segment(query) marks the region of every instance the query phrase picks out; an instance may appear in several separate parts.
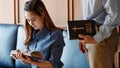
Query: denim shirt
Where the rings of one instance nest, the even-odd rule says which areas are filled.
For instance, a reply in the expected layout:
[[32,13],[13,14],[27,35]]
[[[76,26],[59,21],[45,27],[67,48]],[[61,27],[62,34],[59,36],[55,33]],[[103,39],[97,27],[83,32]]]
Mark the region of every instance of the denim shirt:
[[[63,48],[65,45],[63,38],[63,36],[61,30],[56,30],[52,32],[48,32],[46,28],[44,28],[38,33],[37,34],[35,29],[33,32],[33,39],[29,46],[29,50],[32,52],[33,51],[38,51],[42,52],[43,56],[42,62],[43,61],[50,61],[51,65],[52,63],[53,68],[62,68],[63,64],[60,59],[61,59],[62,51],[63,53]],[[33,65],[32,64],[32,68],[37,68],[37,66]]]
[[111,34],[113,30],[115,27],[120,25],[120,20],[119,22],[120,16],[120,4],[117,3],[120,3],[120,0],[82,0],[81,3],[82,3],[83,13],[83,19],[92,19],[99,23],[99,24],[103,24],[99,27],[99,31],[94,37],[94,39],[98,42],[99,42],[105,39],[105,38],[109,38],[107,37],[111,36]]

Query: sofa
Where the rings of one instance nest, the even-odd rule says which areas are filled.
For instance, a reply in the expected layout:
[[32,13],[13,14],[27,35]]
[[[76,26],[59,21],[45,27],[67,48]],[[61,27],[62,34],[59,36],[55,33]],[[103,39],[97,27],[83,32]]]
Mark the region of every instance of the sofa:
[[[20,60],[14,60],[10,55],[11,50],[20,49],[22,51],[24,51],[25,50],[23,42],[24,42],[25,32],[24,34],[24,29],[22,25],[8,24],[0,24],[0,68],[32,68],[28,65],[26,65],[20,62]],[[67,29],[66,31],[64,28],[63,33],[65,44],[65,48],[64,46],[63,53],[61,59],[64,64],[63,68],[89,68],[89,67],[86,55],[80,52],[82,51],[79,50],[78,41],[79,40],[69,40],[67,36]]]

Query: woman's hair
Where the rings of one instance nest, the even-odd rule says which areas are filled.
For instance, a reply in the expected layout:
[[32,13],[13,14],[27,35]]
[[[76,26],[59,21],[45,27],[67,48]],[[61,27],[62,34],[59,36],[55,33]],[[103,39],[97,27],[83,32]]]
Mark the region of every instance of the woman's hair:
[[[57,28],[53,23],[53,22],[50,17],[44,4],[41,0],[31,0],[27,2],[26,2],[24,7],[24,11],[28,11],[32,12],[37,15],[41,16],[43,12],[45,14],[44,23],[43,22],[44,26],[44,27],[46,27],[46,29],[50,32],[56,30]],[[29,44],[32,39],[33,26],[32,28],[27,21],[26,19],[25,23],[25,26],[26,38],[24,42],[25,45],[29,45]]]

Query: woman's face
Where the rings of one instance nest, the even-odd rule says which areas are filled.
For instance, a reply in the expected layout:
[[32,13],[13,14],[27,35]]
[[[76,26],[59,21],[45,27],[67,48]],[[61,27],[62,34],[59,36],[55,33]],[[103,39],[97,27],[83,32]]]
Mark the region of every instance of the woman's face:
[[30,25],[35,29],[37,30],[41,30],[43,26],[44,18],[44,14],[41,16],[39,16],[35,14],[34,13],[29,11],[25,11],[25,17],[27,21],[29,24]]

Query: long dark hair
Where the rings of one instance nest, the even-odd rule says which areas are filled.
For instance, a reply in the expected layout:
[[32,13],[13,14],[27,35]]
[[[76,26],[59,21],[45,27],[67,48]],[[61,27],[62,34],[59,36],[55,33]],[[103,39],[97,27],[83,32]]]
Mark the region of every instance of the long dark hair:
[[[44,27],[46,27],[46,29],[50,32],[56,30],[57,28],[53,23],[53,22],[50,17],[44,4],[41,0],[31,0],[25,3],[24,11],[29,11],[35,13],[37,15],[41,16],[43,12],[45,14],[45,18],[43,19],[45,19],[43,25],[44,23]],[[29,44],[32,39],[32,35],[33,27],[31,27],[28,23],[26,19],[25,24],[25,26],[26,38],[24,42],[25,45],[29,45]]]

